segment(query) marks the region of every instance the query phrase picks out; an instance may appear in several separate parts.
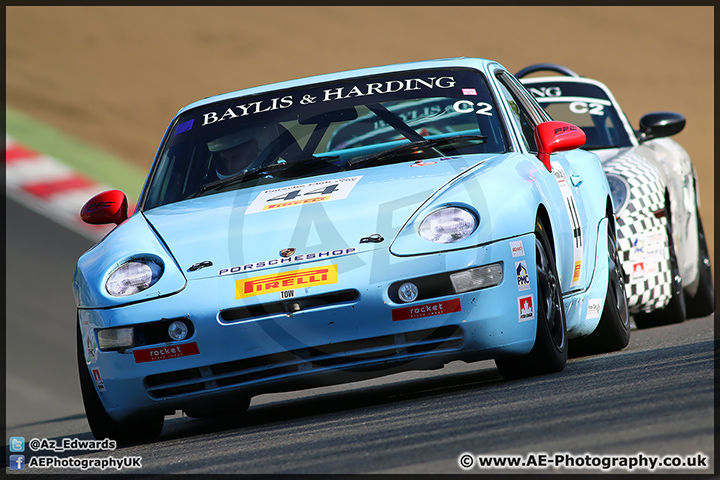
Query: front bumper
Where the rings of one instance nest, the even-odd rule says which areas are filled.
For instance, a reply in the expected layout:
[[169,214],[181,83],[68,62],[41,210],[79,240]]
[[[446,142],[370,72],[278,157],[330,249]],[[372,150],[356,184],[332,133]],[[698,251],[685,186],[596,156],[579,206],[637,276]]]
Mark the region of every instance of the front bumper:
[[[292,294],[275,291],[236,299],[243,280],[289,272],[287,268],[189,281],[185,290],[168,297],[112,309],[83,309],[78,312],[86,359],[107,412],[118,422],[155,411],[164,413],[199,405],[207,406],[241,396],[358,380],[405,370],[439,368],[451,360],[473,361],[528,353],[534,344],[536,324],[535,236],[529,234],[476,248],[414,257],[394,257],[381,249],[304,264],[299,269],[337,265],[337,278],[325,284],[292,290]],[[401,305],[387,289],[398,281],[498,263],[503,266],[503,281],[492,287],[458,294],[438,291],[441,295]],[[118,351],[100,351],[97,346],[95,329],[148,323],[173,318],[183,318],[193,323],[192,335],[182,341],[134,347]]]

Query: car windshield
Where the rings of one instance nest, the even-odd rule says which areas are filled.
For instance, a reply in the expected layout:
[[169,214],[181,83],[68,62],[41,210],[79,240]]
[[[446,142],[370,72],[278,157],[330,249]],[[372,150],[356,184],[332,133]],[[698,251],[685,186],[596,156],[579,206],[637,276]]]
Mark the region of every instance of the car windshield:
[[583,149],[590,150],[607,148],[628,147],[632,145],[627,133],[613,104],[604,90],[594,84],[559,81],[557,82],[547,82],[529,83],[525,85],[547,112],[555,120],[564,121],[579,126],[585,132],[587,139]]
[[237,97],[188,110],[175,119],[163,142],[141,202],[144,210],[179,201],[229,190],[348,170],[441,157],[478,153],[503,153],[508,149],[494,102],[483,76],[475,70],[458,68],[408,71],[370,77],[358,77],[247,97]]

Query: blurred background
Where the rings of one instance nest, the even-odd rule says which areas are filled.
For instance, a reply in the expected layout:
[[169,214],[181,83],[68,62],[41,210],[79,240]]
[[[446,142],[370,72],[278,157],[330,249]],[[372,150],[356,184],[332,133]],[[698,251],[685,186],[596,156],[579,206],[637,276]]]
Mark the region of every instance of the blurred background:
[[686,129],[675,137],[689,152],[700,178],[701,209],[711,251],[714,256],[713,94],[714,90],[713,7],[559,7],[411,6],[129,7],[6,7],[7,105],[147,171],[169,120],[179,108],[200,98],[252,86],[340,70],[445,57],[474,56],[496,60],[513,72],[536,62],[555,62],[608,84],[636,128],[641,114],[661,110],[678,111],[687,117]]

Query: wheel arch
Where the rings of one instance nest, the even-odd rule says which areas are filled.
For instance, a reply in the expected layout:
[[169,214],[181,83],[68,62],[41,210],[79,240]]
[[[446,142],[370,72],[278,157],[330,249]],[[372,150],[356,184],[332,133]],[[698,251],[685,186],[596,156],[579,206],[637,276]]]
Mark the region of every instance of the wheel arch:
[[610,196],[608,196],[606,202],[606,216],[610,222],[610,226],[615,232],[617,238],[616,221],[615,214],[613,208],[612,201]]
[[545,228],[547,229],[547,235],[550,240],[553,255],[557,262],[556,248],[555,241],[555,237],[553,233],[553,229],[549,214],[546,207],[543,203],[540,203],[536,214],[536,221],[540,220]]

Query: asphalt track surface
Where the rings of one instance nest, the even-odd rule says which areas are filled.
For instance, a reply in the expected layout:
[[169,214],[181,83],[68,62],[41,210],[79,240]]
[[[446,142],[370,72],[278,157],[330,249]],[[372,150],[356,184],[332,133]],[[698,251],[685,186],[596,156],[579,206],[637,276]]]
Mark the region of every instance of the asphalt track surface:
[[[201,421],[181,416],[167,417],[161,438],[156,443],[120,448],[114,451],[25,451],[26,463],[32,456],[51,456],[66,459],[141,457],[142,469],[124,469],[122,473],[464,473],[458,464],[459,455],[518,455],[527,460],[529,454],[615,455],[624,456],[706,455],[709,467],[698,470],[659,469],[652,473],[713,473],[714,466],[713,316],[676,325],[632,332],[630,345],[622,352],[572,359],[562,373],[517,381],[503,381],[491,361],[468,364],[454,362],[441,371],[399,374],[377,380],[324,388],[255,397],[246,416]],[[44,439],[92,439],[83,411],[75,363],[74,331],[75,309],[70,286],[76,258],[93,245],[91,241],[7,198],[7,436]],[[79,469],[25,469],[25,473],[76,473]],[[550,473],[556,470],[547,467],[529,470],[502,470],[506,473]],[[578,473],[603,473],[593,468],[563,470]],[[470,473],[490,473],[473,467]],[[637,467],[632,473],[651,473]]]

